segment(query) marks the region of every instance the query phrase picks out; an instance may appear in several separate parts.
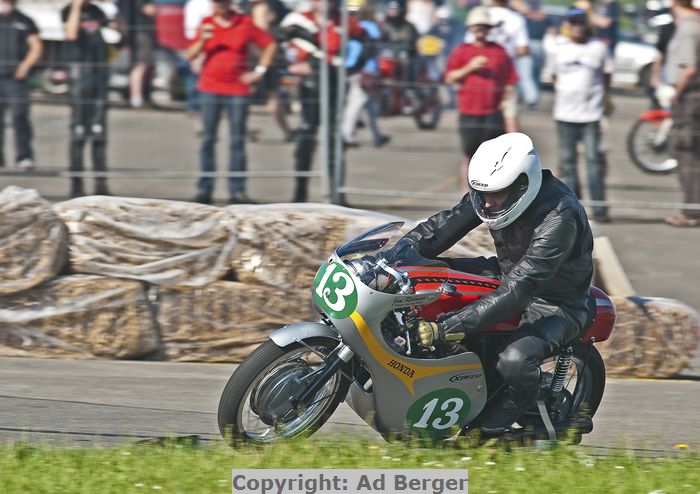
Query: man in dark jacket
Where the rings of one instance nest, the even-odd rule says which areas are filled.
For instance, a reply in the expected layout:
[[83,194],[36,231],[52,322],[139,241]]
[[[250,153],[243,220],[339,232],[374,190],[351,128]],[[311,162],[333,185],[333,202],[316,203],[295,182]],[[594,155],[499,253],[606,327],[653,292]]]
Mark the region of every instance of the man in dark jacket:
[[422,345],[429,346],[439,339],[446,341],[460,341],[465,337],[522,314],[519,327],[499,356],[497,368],[508,386],[500,398],[491,403],[482,414],[481,429],[488,433],[497,433],[513,423],[537,399],[541,360],[580,336],[592,317],[590,286],[593,271],[592,260],[593,239],[585,211],[573,192],[547,170],[542,170],[539,157],[530,138],[520,133],[511,133],[483,143],[473,157],[469,171],[470,192],[454,208],[439,213],[417,226],[396,245],[395,252],[410,247],[426,258],[434,258],[449,248],[482,222],[488,224],[495,243],[497,258],[480,258],[470,266],[470,271],[501,278],[501,284],[497,290],[460,310],[446,315],[436,323],[425,321],[418,325]]
[[[94,172],[107,173],[107,121],[109,73],[108,58],[108,47],[103,37],[103,29],[112,25],[103,10],[90,0],[73,0],[60,11],[66,40],[65,53],[70,69],[70,103],[71,107],[69,164],[70,172],[84,172],[84,149],[86,141],[91,140],[92,161]],[[85,195],[82,178],[73,177],[71,181],[70,197],[77,197]],[[96,195],[109,195],[106,177],[97,177],[94,191]]]
[[15,162],[18,168],[26,170],[34,167],[33,154],[31,145],[32,129],[29,117],[29,87],[27,81],[32,68],[39,60],[42,54],[43,46],[34,22],[15,8],[16,0],[0,0],[0,167],[4,166],[4,116],[6,108],[11,110],[15,139]]

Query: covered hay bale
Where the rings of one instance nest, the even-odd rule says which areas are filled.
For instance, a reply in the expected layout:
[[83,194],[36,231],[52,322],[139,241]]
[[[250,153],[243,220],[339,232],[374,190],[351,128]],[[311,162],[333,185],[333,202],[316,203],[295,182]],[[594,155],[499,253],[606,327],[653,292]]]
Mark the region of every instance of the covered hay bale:
[[73,272],[135,279],[159,285],[174,286],[202,286],[224,277],[229,272],[231,255],[236,244],[236,216],[220,208],[192,203],[161,200],[95,196],[79,198],[56,204],[54,209],[68,227],[70,234],[70,266]]
[[151,309],[148,303],[145,286],[142,282],[85,275],[73,275],[56,278],[28,291],[0,298],[0,355],[19,355],[35,357],[51,357],[133,359],[151,355],[161,348]]
[[266,339],[271,331],[293,322],[315,320],[319,317],[312,309],[307,291],[300,288],[299,293],[306,296],[306,302],[296,302],[273,288],[234,282],[220,281],[201,288],[185,288],[173,289],[158,287],[157,292],[157,320],[159,325],[167,359],[179,361],[239,362]]
[[0,260],[0,294],[4,295],[18,292],[38,285],[60,273],[64,266],[68,255],[67,242],[67,230],[60,218],[52,211],[50,203],[40,197],[36,190],[10,186],[0,192]]
[[679,301],[661,298],[625,297],[612,297],[618,317],[610,339],[597,345],[605,361],[607,374],[612,377],[644,377],[663,378],[675,376],[686,368],[697,349],[700,336],[700,317],[696,311]]
[[336,206],[316,204],[276,204],[261,206],[231,206],[227,208],[239,219],[237,234],[238,246],[232,260],[232,265],[237,280],[246,283],[271,286],[293,294],[302,291],[308,300],[306,288],[310,288],[314,277],[322,262],[339,246],[368,229],[392,221],[401,221],[401,218]]

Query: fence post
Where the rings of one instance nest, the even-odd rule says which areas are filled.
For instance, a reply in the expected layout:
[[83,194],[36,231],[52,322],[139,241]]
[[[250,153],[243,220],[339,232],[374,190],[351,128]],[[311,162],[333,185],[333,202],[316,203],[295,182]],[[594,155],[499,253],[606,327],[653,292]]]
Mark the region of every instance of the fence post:
[[347,0],[340,0],[341,18],[341,50],[340,57],[341,61],[338,71],[336,119],[335,126],[335,145],[332,193],[331,199],[334,204],[338,204],[342,203],[339,189],[344,185],[344,144],[341,130],[346,98],[346,90],[347,82],[345,62],[347,54],[349,15],[348,11]]
[[330,165],[329,159],[330,142],[328,130],[330,121],[329,108],[329,77],[328,54],[328,34],[329,2],[334,0],[324,0],[322,10],[321,39],[321,46],[322,56],[320,68],[320,124],[320,131],[321,135],[320,144],[321,158],[320,163],[323,179],[323,184],[325,191],[324,197],[332,197],[332,185],[329,172]]

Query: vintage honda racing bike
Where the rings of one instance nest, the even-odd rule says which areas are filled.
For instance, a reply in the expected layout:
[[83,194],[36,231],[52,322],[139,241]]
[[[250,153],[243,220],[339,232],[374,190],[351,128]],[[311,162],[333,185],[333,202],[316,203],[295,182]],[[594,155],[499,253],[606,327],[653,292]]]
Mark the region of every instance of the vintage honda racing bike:
[[[431,440],[446,439],[467,432],[486,404],[505,389],[495,364],[505,342],[517,329],[518,319],[495,325],[458,343],[440,342],[426,349],[418,344],[418,320],[433,321],[497,289],[500,281],[451,269],[445,260],[427,260],[414,251],[390,264],[384,254],[401,236],[401,221],[371,229],[335,251],[319,269],[312,286],[312,303],[320,315],[320,321],[292,323],[272,333],[267,341],[250,354],[234,372],[223,390],[218,411],[219,430],[231,446],[248,443],[264,444],[313,433],[328,420],[343,400],[366,422],[387,439],[422,436]],[[541,364],[540,393],[536,404],[503,434],[513,438],[543,437],[553,439],[567,434],[575,440],[592,430],[592,418],[600,404],[605,384],[604,362],[593,344],[608,339],[616,317],[613,303],[601,290],[593,287],[591,302],[596,304],[596,317],[586,330],[557,354],[548,356]]]

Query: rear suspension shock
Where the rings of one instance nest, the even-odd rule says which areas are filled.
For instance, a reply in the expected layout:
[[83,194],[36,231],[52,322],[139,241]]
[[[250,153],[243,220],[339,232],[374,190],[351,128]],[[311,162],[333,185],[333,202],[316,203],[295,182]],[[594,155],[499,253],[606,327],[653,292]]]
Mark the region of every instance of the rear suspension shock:
[[563,389],[569,369],[571,365],[573,356],[573,349],[570,345],[558,357],[554,373],[551,384],[551,392],[554,397],[560,394]]

